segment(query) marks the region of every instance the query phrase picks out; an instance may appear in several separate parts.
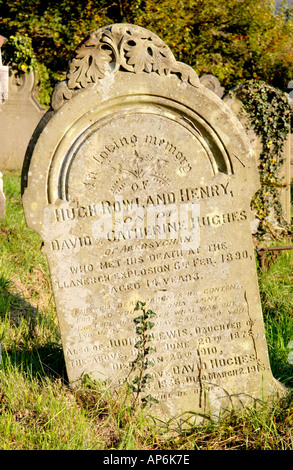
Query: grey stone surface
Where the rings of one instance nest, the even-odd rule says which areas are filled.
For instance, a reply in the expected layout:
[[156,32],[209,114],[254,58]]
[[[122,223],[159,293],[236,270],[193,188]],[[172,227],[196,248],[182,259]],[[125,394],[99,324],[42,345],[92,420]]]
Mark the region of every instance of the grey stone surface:
[[185,64],[178,63],[166,45],[154,34],[138,26],[119,24],[103,28],[91,34],[77,50],[65,80],[56,87],[52,100],[54,110],[27,157],[23,179],[23,204],[28,225],[41,235],[49,263],[69,380],[74,386],[86,374],[109,383],[112,388],[121,385],[127,378],[137,353],[134,309],[137,301],[145,302],[156,314],[150,344],[157,349],[150,357],[155,364],[148,372],[153,376],[147,391],[160,402],[151,409],[153,415],[167,419],[181,415],[178,421],[184,421],[190,412],[192,420],[200,420],[203,414],[217,417],[227,408],[242,406],[264,398],[281,396],[285,390],[273,377],[270,369],[260,301],[250,223],[253,219],[249,202],[259,186],[254,154],[243,128],[231,110],[209,90],[201,85],[195,72]]
[[19,170],[22,168],[27,147],[31,137],[37,125],[44,114],[45,110],[34,97],[35,81],[35,75],[33,72],[27,73],[19,73],[14,70],[10,69],[9,75],[8,92],[9,99],[0,106],[1,147],[0,150],[0,168],[3,170]]
[[8,100],[8,83],[9,71],[9,67],[7,66],[0,65],[0,106]]
[[287,87],[287,91],[289,95],[289,96],[292,100],[293,96],[293,80],[292,80],[288,83]]
[[1,49],[2,45],[6,42],[6,38],[5,37],[0,35],[0,105],[7,101],[8,97],[8,85],[9,67],[7,66],[3,66],[2,61],[2,54]]
[[200,77],[200,83],[207,88],[214,92],[220,98],[222,98],[224,94],[225,90],[225,88],[221,86],[220,82],[217,77],[211,74],[206,74]]

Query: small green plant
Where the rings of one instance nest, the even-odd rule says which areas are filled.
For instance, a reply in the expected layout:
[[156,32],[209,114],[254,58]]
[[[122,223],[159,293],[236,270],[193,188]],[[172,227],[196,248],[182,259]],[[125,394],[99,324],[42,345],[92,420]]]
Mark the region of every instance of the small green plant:
[[[154,326],[154,323],[149,320],[157,315],[151,310],[146,308],[146,303],[138,301],[134,310],[136,311],[140,310],[142,314],[134,318],[134,322],[136,325],[136,332],[139,336],[135,346],[138,351],[136,359],[132,363],[132,367],[129,376],[134,372],[137,372],[129,386],[131,391],[135,394],[134,405],[136,405],[141,394],[146,389],[146,385],[153,379],[152,375],[146,372],[147,369],[153,365],[153,361],[150,360],[148,356],[157,350],[149,344],[152,338],[150,331]],[[147,395],[141,399],[142,407],[150,406],[159,401],[150,395]]]

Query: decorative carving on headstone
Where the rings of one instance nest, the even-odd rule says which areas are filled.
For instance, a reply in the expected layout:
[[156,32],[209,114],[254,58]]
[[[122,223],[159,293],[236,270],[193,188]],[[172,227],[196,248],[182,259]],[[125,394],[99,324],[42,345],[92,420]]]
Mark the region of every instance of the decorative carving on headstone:
[[52,108],[57,110],[65,99],[70,99],[74,91],[84,88],[120,70],[136,73],[143,72],[148,73],[155,72],[160,75],[177,74],[183,82],[187,82],[195,86],[199,86],[198,76],[194,70],[185,64],[177,61],[171,51],[165,43],[153,33],[141,27],[125,24],[115,24],[101,29],[90,34],[75,51],[75,55],[70,64],[66,80],[62,82],[55,88],[52,99]]

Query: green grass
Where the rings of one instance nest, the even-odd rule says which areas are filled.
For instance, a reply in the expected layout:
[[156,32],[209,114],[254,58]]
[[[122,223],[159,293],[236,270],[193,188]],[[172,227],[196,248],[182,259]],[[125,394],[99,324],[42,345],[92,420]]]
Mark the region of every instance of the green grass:
[[[4,176],[4,188],[6,196],[6,218],[0,222],[0,342],[2,346],[2,361],[0,367],[0,450],[91,450],[111,449],[130,450],[136,449],[209,450],[293,450],[293,400],[290,393],[288,402],[271,407],[264,403],[260,409],[249,408],[216,422],[210,422],[173,437],[168,432],[168,427],[154,423],[146,411],[131,408],[129,392],[124,388],[115,396],[102,386],[87,379],[79,389],[71,389],[68,385],[59,331],[53,299],[47,262],[42,253],[40,237],[25,225],[20,195],[20,175],[6,172]],[[292,305],[293,283],[293,250],[282,253],[275,264],[266,272],[259,272],[259,282],[271,364],[274,376],[292,390],[293,386],[293,366],[288,361],[288,342],[293,339],[293,312]],[[284,240],[284,244],[292,244],[292,240]]]
[[[259,273],[260,292],[262,301],[262,305],[265,322],[269,353],[272,371],[275,377],[287,386],[293,388],[293,366],[288,363],[288,355],[290,351],[288,348],[288,344],[293,338],[293,250],[284,253],[280,256],[277,262],[267,272]],[[284,244],[289,245],[288,240]]]

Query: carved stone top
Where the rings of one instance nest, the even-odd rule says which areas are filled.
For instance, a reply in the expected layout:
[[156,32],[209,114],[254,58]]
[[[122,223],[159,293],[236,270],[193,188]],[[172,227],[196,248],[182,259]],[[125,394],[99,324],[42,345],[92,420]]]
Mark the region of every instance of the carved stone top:
[[56,86],[52,98],[52,107],[55,111],[60,107],[65,99],[70,99],[75,92],[111,75],[121,70],[133,73],[156,73],[160,75],[176,74],[184,82],[188,82],[195,87],[200,85],[199,79],[195,71],[189,66],[176,60],[173,54],[166,44],[155,34],[139,26],[127,24],[117,24],[104,27],[90,34],[78,47],[70,64],[66,79]]

